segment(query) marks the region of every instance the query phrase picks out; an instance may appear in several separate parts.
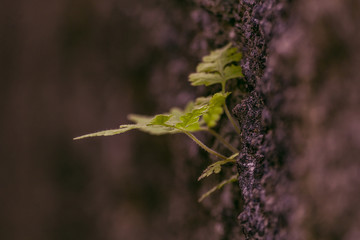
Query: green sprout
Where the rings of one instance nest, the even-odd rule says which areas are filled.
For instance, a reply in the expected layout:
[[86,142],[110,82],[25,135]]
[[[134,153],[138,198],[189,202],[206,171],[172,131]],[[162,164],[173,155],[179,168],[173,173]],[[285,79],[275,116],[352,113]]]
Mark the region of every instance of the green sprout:
[[[121,125],[116,129],[107,130],[84,135],[73,139],[76,140],[91,137],[117,135],[135,129],[154,135],[174,134],[183,133],[189,137],[204,150],[213,155],[220,160],[208,166],[203,172],[198,180],[200,180],[213,174],[219,173],[225,164],[236,162],[234,158],[239,155],[239,151],[229,143],[219,134],[215,131],[211,129],[216,126],[224,111],[237,133],[240,134],[240,130],[237,124],[231,115],[226,105],[226,99],[231,93],[226,91],[226,84],[228,80],[243,77],[241,67],[236,65],[240,60],[242,56],[238,49],[229,44],[222,48],[211,52],[209,56],[204,56],[201,63],[196,68],[197,72],[189,75],[189,80],[193,86],[220,84],[222,87],[221,92],[216,93],[211,96],[205,97],[201,97],[189,102],[183,110],[178,108],[171,108],[169,112],[152,116],[146,116],[131,114],[128,117],[132,124]],[[228,149],[234,154],[229,157],[227,157],[210,148],[200,141],[193,133],[203,131],[210,133],[215,137]],[[236,174],[218,184],[200,197],[199,202],[218,189],[220,189],[226,184],[231,183],[236,181],[238,175]]]

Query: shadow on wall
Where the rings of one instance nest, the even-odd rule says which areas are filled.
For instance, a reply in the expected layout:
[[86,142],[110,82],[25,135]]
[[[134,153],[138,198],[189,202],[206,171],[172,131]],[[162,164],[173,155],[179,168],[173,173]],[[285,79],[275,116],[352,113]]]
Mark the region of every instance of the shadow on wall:
[[[183,48],[188,45],[194,30],[189,15],[191,6],[184,1],[134,1],[129,5],[128,1],[31,1],[19,0],[5,2],[0,9],[0,72],[1,76],[0,99],[0,136],[1,146],[0,187],[2,191],[0,201],[0,239],[170,239],[173,233],[181,239],[192,230],[184,230],[184,226],[191,218],[194,229],[201,215],[184,216],[184,212],[196,207],[196,193],[196,189],[173,189],[182,185],[188,176],[174,182],[180,171],[174,168],[166,137],[152,138],[140,133],[131,133],[125,136],[91,139],[73,143],[72,138],[85,133],[114,127],[127,122],[126,115],[132,112],[149,114],[172,105],[182,106],[192,95],[187,88],[186,76],[189,70],[188,61]],[[167,102],[159,104],[157,97],[162,88],[168,88]],[[173,78],[161,77],[162,69],[166,69],[169,62],[173,67],[169,73]],[[177,201],[170,204],[168,199],[178,197]],[[179,157],[187,158],[186,152]],[[185,22],[179,19],[190,19]]]

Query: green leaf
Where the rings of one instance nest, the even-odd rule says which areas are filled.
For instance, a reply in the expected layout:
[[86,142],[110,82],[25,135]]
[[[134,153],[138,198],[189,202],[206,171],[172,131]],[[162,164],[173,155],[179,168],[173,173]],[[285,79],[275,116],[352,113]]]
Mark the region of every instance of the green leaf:
[[222,165],[229,163],[233,163],[235,162],[234,158],[240,153],[236,153],[234,154],[228,158],[224,160],[220,161],[218,161],[208,166],[203,172],[198,179],[198,181],[206,177],[208,177],[214,173],[216,174],[220,172],[221,170]]
[[227,48],[231,46],[232,45],[227,45],[226,47],[221,50],[217,52],[212,52],[212,55],[204,57],[202,63],[199,63],[196,69],[197,72],[219,72],[227,65],[231,63],[236,63],[240,61],[242,57],[242,55],[238,50],[237,48]]
[[171,108],[170,113],[160,114],[155,116],[151,118],[149,117],[135,115],[131,115],[130,119],[140,124],[146,125],[138,129],[155,135],[170,133],[176,133],[184,131],[192,132],[201,130],[200,125],[200,117],[207,111],[208,107],[208,103],[203,101],[201,102],[195,102],[197,103],[190,102],[184,111],[180,109],[176,108]]
[[200,73],[201,72],[214,72],[218,70],[218,68],[215,62],[203,62],[199,64],[198,65],[196,69],[196,72]]
[[200,116],[201,116],[207,111],[208,107],[209,106],[203,106],[199,108],[195,108],[191,111],[182,116],[180,116],[180,122],[175,125],[176,128],[187,131],[195,131],[200,130],[200,122],[199,124]]
[[93,133],[84,135],[74,138],[74,140],[77,140],[90,137],[105,136],[110,136],[120,134],[128,131],[133,129],[137,129],[145,126],[135,124],[131,124],[129,125],[121,125],[119,128],[119,129],[106,130]]
[[134,124],[121,125],[118,129],[106,130],[84,135],[79,137],[74,138],[74,140],[77,140],[90,137],[106,136],[110,136],[119,134],[124,133],[133,129],[136,129],[155,135],[172,134],[182,132],[172,127],[166,126],[165,124],[171,117],[171,115],[166,115],[144,116],[132,114],[128,116],[129,120],[130,120],[136,123]]
[[209,128],[214,127],[217,123],[221,116],[223,112],[223,104],[224,104],[227,97],[230,93],[217,93],[210,99],[209,104],[209,106],[208,111],[204,114],[203,118]]
[[240,66],[234,66],[242,59],[242,55],[237,48],[231,46],[231,44],[229,44],[224,47],[220,49],[213,51],[207,56],[203,57],[203,62],[199,63],[196,69],[197,73],[189,74],[189,80],[193,86],[203,85],[207,86],[215,84],[220,84],[224,87],[227,81],[231,79],[243,76],[241,72],[242,70]]
[[[181,115],[182,116],[184,113],[185,112],[187,111],[185,109],[185,111],[181,109],[176,107],[170,109],[170,113],[173,117],[172,116],[172,120],[177,119],[179,119]],[[193,102],[189,102],[188,105],[192,103]]]
[[164,126],[156,125],[149,125],[150,123],[154,118],[153,116],[144,116],[140,115],[130,114],[129,116],[128,114],[128,119],[142,126],[139,130],[153,135],[158,135],[171,134],[180,133],[180,131],[176,129]]
[[227,67],[224,70],[224,78],[227,80],[240,77],[243,77],[242,70],[243,69],[239,66],[232,65]]
[[209,55],[205,56],[202,58],[203,62],[214,62],[221,58],[228,49],[230,49],[231,45],[231,43],[228,44],[222,48],[212,51],[211,51]]
[[[223,63],[222,65],[223,67],[232,63],[238,63],[242,58],[242,54],[239,52],[237,52],[237,48],[231,48],[235,51],[233,52],[232,52],[226,56],[227,57],[223,59]],[[230,53],[229,51],[228,53]]]
[[172,115],[164,114],[160,114],[158,115],[157,115],[151,120],[149,124],[154,125],[161,125],[166,126],[166,122],[170,120],[169,119],[173,116]]
[[170,113],[160,114],[153,117],[148,117],[135,115],[131,115],[130,119],[134,121],[139,124],[147,126],[138,129],[153,134],[157,134],[176,133],[184,131],[192,132],[201,130],[201,126],[200,119],[208,110],[211,97],[208,98],[200,98],[193,102],[189,102],[184,110],[177,108],[171,108]]
[[223,79],[220,75],[219,73],[205,73],[202,72],[198,73],[193,73],[189,75],[189,80],[193,86],[198,86],[203,85],[207,86],[219,83],[222,83]]
[[238,177],[238,174],[236,174],[232,176],[228,179],[223,181],[219,184],[215,186],[201,196],[198,201],[199,202],[203,201],[203,200],[217,190],[221,189],[224,185],[231,183],[236,182]]
[[206,97],[200,97],[196,98],[195,103],[192,105],[197,106],[203,106],[209,104],[209,103],[213,96],[210,96]]

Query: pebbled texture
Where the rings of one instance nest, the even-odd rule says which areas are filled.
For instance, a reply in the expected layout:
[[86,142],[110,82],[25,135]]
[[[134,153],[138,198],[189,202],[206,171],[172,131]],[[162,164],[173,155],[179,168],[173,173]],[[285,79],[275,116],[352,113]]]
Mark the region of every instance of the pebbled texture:
[[360,199],[360,192],[355,188],[360,183],[357,176],[360,168],[358,158],[360,146],[358,121],[360,100],[358,92],[360,88],[358,74],[360,54],[359,17],[356,13],[360,8],[359,3],[355,1],[285,1],[277,0],[207,1],[200,1],[203,7],[213,15],[218,30],[214,34],[214,44],[221,44],[227,38],[241,48],[244,56],[241,62],[245,79],[231,84],[232,98],[229,103],[242,129],[238,146],[242,149],[238,160],[239,182],[243,204],[238,223],[246,239],[359,239],[359,220],[360,212],[357,203]]

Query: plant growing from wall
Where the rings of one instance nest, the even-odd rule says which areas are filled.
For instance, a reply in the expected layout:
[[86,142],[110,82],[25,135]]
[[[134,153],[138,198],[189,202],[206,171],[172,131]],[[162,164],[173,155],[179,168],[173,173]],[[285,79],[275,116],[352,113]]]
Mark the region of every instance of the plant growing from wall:
[[[189,75],[189,80],[193,86],[221,84],[221,92],[216,93],[211,96],[198,98],[194,101],[189,102],[184,109],[173,108],[167,113],[160,114],[153,116],[144,116],[131,114],[127,117],[135,123],[122,125],[116,129],[102,131],[89,134],[74,138],[76,140],[89,137],[104,136],[109,136],[123,133],[135,129],[154,135],[172,134],[183,133],[189,137],[204,150],[220,159],[206,168],[198,179],[200,180],[213,174],[219,173],[224,165],[230,163],[235,163],[235,158],[238,154],[238,150],[235,148],[216,132],[212,128],[217,125],[219,119],[224,111],[237,133],[240,134],[239,128],[230,113],[226,105],[226,98],[231,94],[226,89],[226,82],[231,79],[243,77],[241,67],[236,65],[240,60],[242,56],[238,49],[229,44],[222,48],[211,52],[210,55],[203,57],[202,61],[197,67],[195,73]],[[210,148],[200,141],[193,133],[200,131],[205,131],[213,135],[227,148],[234,154],[229,157],[227,157]],[[201,201],[216,190],[222,188],[225,184],[237,181],[237,175],[235,174],[214,187],[200,197],[199,201]]]

